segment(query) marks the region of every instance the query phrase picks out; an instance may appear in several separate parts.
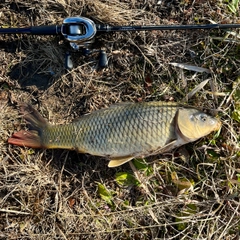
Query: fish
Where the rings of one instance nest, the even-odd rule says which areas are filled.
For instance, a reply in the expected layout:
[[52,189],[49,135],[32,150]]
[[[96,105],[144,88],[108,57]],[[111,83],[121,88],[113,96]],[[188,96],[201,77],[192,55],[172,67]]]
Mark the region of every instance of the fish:
[[65,149],[76,150],[77,152],[104,157],[110,160],[108,166],[111,167],[117,167],[135,158],[142,158],[171,151],[173,149],[203,137],[214,131],[220,130],[221,125],[221,121],[193,107],[186,106],[173,102],[154,102],[124,103],[115,104],[107,108],[94,111],[91,113],[83,115],[68,124],[54,125],[47,122],[34,107],[29,104],[23,103],[19,105],[21,114],[26,121],[28,129],[14,133],[9,139],[7,143],[24,147],[52,149]]

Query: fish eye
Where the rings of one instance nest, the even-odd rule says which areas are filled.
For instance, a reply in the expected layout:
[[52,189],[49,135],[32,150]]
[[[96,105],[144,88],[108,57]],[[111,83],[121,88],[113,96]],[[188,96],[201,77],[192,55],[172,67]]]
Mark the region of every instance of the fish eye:
[[200,119],[202,122],[206,122],[207,118],[207,115],[206,114],[202,114],[200,115]]

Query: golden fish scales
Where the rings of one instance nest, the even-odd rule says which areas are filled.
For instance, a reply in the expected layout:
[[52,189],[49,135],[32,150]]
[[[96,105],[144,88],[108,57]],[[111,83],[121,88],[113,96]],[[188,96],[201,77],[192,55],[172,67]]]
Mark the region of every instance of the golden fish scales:
[[29,125],[30,130],[16,133],[7,142],[17,145],[38,148],[55,148],[74,149],[80,152],[100,156],[104,156],[110,159],[109,167],[113,167],[118,166],[136,157],[142,157],[164,152],[169,151],[174,148],[195,140],[206,135],[215,130],[218,130],[221,126],[220,121],[196,109],[183,107],[176,103],[154,102],[146,102],[144,103],[133,103],[117,104],[109,108],[96,111],[90,114],[84,115],[69,124],[63,125],[51,125],[46,122],[37,111],[27,104],[22,104],[20,107],[21,111]]

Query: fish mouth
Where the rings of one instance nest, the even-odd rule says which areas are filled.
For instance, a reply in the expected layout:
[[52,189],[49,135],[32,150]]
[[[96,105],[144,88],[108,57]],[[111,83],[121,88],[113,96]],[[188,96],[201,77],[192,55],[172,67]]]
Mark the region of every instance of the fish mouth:
[[214,131],[216,131],[220,129],[222,125],[221,121],[219,120],[217,120],[216,127],[215,125]]

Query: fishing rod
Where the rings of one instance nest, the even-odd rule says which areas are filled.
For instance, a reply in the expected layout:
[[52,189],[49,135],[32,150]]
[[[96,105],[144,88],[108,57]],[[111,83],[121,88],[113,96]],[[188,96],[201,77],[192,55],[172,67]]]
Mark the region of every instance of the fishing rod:
[[[176,30],[209,29],[221,29],[240,28],[240,24],[207,24],[185,25],[153,25],[131,26],[112,26],[104,24],[97,24],[90,19],[83,17],[69,17],[64,19],[62,25],[30,26],[32,27],[18,28],[0,28],[0,34],[19,34],[42,35],[59,35],[63,37],[70,45],[73,50],[77,51],[81,48],[87,48],[89,44],[93,43],[93,39],[97,33],[121,32],[130,31],[139,31],[162,30]],[[106,60],[106,56],[102,57]]]

